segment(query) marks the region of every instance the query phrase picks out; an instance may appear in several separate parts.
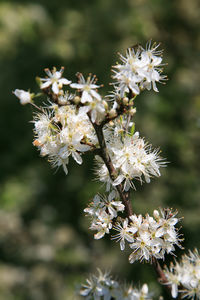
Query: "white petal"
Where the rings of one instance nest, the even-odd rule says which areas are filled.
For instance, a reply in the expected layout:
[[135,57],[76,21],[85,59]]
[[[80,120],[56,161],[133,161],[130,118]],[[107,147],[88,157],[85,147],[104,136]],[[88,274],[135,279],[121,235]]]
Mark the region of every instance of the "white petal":
[[52,91],[56,94],[60,93],[59,92],[59,90],[57,82],[54,82],[52,86]]
[[125,248],[125,242],[123,238],[120,242],[120,248],[122,252]]
[[96,239],[100,239],[105,235],[105,231],[101,230],[103,231],[100,231],[94,235],[95,240]]
[[74,151],[72,152],[72,156],[74,159],[78,164],[82,164],[82,159],[79,153]]
[[62,75],[61,72],[57,71],[53,74],[53,78],[59,79],[59,77],[60,79]]
[[83,138],[83,134],[81,132],[77,132],[73,135],[72,139],[72,143],[75,144],[79,143],[82,139]]
[[137,95],[140,93],[140,89],[139,88],[136,84],[132,83],[130,83],[129,86],[133,93]]
[[[108,199],[110,201],[114,199],[116,195],[116,191],[114,190],[109,194]],[[120,201],[120,203],[121,203],[121,202]]]
[[153,90],[156,92],[159,92],[156,85],[155,81],[152,82],[153,86]]
[[90,106],[83,106],[79,108],[78,117],[80,116],[81,118],[84,117],[82,118],[87,118],[87,113],[90,109]]
[[91,148],[89,145],[79,144],[77,145],[76,146],[76,150],[83,152],[89,151]]
[[98,85],[92,84],[91,84],[88,86],[92,89],[95,89],[101,86]]
[[161,64],[162,60],[162,59],[163,58],[159,57],[154,56],[153,58],[153,62],[154,66],[159,66],[157,65]]
[[173,299],[174,298],[176,298],[178,294],[178,289],[177,285],[173,283],[172,286],[172,290],[171,291]]
[[65,164],[63,163],[62,167],[63,165],[63,169],[66,175],[68,174],[68,170]]
[[92,109],[91,115],[91,119],[93,123],[95,122],[97,117],[97,113],[95,109],[93,111]]
[[67,85],[71,83],[72,82],[66,79],[67,78],[63,78],[59,80],[59,84]]
[[45,73],[51,78],[53,76],[50,70],[49,69],[45,69]]
[[83,103],[87,102],[91,102],[94,100],[92,98],[87,91],[83,91],[81,101]]
[[124,180],[124,176],[123,175],[119,175],[114,181],[113,184],[114,186],[118,185]]
[[39,88],[44,89],[50,86],[52,82],[50,81],[52,80],[49,80],[47,81],[39,86],[41,87]]
[[92,96],[99,100],[101,100],[101,96],[94,90],[91,90],[91,92]]
[[80,89],[81,89],[85,86],[83,84],[73,83],[69,85],[71,86],[69,87]]

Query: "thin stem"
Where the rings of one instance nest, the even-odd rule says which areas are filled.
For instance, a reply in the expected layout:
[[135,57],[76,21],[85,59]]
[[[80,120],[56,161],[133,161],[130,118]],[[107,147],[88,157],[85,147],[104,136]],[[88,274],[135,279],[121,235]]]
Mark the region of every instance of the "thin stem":
[[44,112],[44,110],[40,107],[35,104],[36,103],[30,102],[30,104],[38,110],[42,112],[43,114]]

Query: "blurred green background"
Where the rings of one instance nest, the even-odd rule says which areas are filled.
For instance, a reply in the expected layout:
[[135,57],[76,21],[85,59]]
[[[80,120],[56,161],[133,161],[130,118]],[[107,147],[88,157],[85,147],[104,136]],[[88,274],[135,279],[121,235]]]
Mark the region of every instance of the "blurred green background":
[[[179,210],[179,217],[183,216],[181,232],[185,235],[184,248],[200,247],[199,231],[200,223],[200,189],[199,185],[200,169],[199,158],[200,142],[199,138],[200,124],[200,12],[198,0],[175,0],[171,1],[149,0],[66,0],[4,1],[0,0],[0,88],[2,92],[0,107],[1,148],[0,219],[0,300],[59,300],[78,299],[74,292],[80,282],[83,282],[88,274],[95,271],[97,267],[112,271],[116,279],[131,281],[137,284],[148,283],[157,296],[162,293],[150,265],[136,263],[132,266],[128,262],[128,252],[122,253],[116,243],[108,239],[93,241],[93,232],[88,230],[89,220],[84,217],[83,211],[88,202],[101,187],[93,178],[93,157],[88,155],[81,167],[71,161],[68,176],[60,169],[56,174],[45,159],[41,158],[32,145],[32,110],[29,106],[22,107],[12,93],[15,88],[36,90],[35,76],[44,76],[43,68],[66,66],[65,76],[75,81],[75,73],[79,71],[86,75],[90,72],[97,74],[100,83],[104,83],[103,94],[110,90],[110,68],[118,58],[117,51],[124,53],[126,48],[137,43],[144,45],[150,39],[159,42],[164,50],[165,73],[170,78],[166,85],[158,85],[159,93],[145,92],[137,98],[136,128],[153,146],[162,148],[162,156],[167,158],[168,167],[163,170],[161,178],[155,179],[149,184],[137,185],[137,191],[132,195],[134,210],[138,213],[152,213],[154,208],[170,206]],[[177,251],[178,255],[183,251]]]

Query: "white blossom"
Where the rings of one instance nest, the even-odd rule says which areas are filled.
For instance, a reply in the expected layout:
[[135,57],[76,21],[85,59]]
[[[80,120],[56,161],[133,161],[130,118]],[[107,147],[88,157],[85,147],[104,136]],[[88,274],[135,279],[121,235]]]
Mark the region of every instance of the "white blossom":
[[178,292],[180,292],[182,298],[199,299],[200,299],[200,257],[197,249],[196,248],[193,252],[191,251],[190,250],[188,255],[184,254],[179,262],[175,261],[175,264],[171,263],[170,267],[168,270],[167,266],[164,271],[167,278],[169,284],[171,284],[172,288],[172,297],[175,298],[178,296]]
[[19,98],[21,104],[24,105],[32,102],[33,93],[32,95],[30,92],[18,89],[17,89],[12,93],[18,98]]
[[85,104],[85,108],[87,108],[87,111],[90,112],[91,120],[94,124],[96,122],[97,124],[101,122],[104,119],[105,113],[106,112],[104,103],[100,100],[94,98],[92,102],[89,102],[86,106]]
[[93,275],[88,279],[86,280],[86,284],[82,285],[82,286],[79,292],[80,296],[84,297],[87,300],[101,300],[102,298],[106,300],[109,300],[113,297],[111,296],[112,290],[118,289],[118,283],[110,278],[108,273],[103,274],[98,268],[99,275],[98,273],[98,276]]
[[89,279],[86,280],[86,284],[82,285],[79,291],[79,295],[83,297],[84,299],[89,300],[109,300],[113,299],[120,300],[143,300],[147,299],[151,300],[152,299],[152,295],[153,294],[149,293],[148,286],[147,284],[143,284],[143,286],[139,289],[135,288],[134,289],[132,285],[122,284],[115,280],[113,280],[109,273],[105,273],[103,274],[98,268],[98,275],[91,275]]
[[41,83],[40,88],[43,89],[50,88],[48,87],[52,86],[52,90],[54,94],[59,94],[59,91],[62,89],[63,85],[68,85],[72,82],[65,78],[62,78],[62,73],[63,75],[64,68],[61,68],[60,71],[57,71],[55,67],[51,72],[48,68],[44,70],[48,76],[47,78],[40,78]]
[[144,139],[140,138],[138,131],[133,135],[125,134],[125,137],[108,135],[107,141],[107,145],[110,156],[112,160],[113,165],[118,174],[117,178],[112,182],[106,167],[101,159],[97,159],[97,168],[96,173],[100,181],[105,182],[105,183],[110,185],[116,186],[122,183],[124,186],[124,190],[127,191],[132,187],[134,187],[133,179],[139,179],[142,184],[144,178],[147,183],[149,183],[152,176],[160,177],[160,167],[165,165],[163,159],[159,155],[159,150],[152,150],[150,145],[145,143]]
[[94,236],[95,239],[99,239],[103,237],[104,235],[109,233],[111,228],[112,228],[112,220],[117,217],[118,213],[119,212],[123,212],[124,210],[124,206],[121,201],[118,200],[118,196],[116,192],[112,191],[108,196],[109,197],[98,195],[96,195],[93,200],[89,205],[88,207],[84,209],[85,213],[90,216],[91,220],[91,224],[90,229],[92,230],[96,230],[97,232]]
[[98,214],[98,218],[92,222],[91,226],[90,227],[91,230],[97,230],[97,232],[94,236],[95,239],[101,239],[104,235],[109,233],[109,232],[112,227],[112,218],[109,214],[104,211],[102,211]]
[[67,166],[70,155],[78,164],[82,164],[82,159],[81,155],[86,152],[90,150],[91,147],[83,141],[87,141],[92,144],[97,144],[97,141],[94,130],[91,124],[87,115],[84,110],[84,107],[82,107],[77,111],[74,105],[67,105],[61,106],[61,107],[54,105],[43,113],[37,113],[33,121],[34,125],[34,130],[36,137],[33,144],[38,147],[42,156],[48,156],[51,163],[53,167],[58,167],[62,166],[66,174],[68,173]]
[[156,82],[160,82],[166,78],[167,76],[161,75],[162,71],[161,67],[162,57],[161,58],[162,51],[157,50],[159,45],[149,43],[147,45],[147,49],[144,49],[139,45],[135,51],[134,47],[128,49],[125,56],[120,55],[121,60],[122,64],[118,64],[113,68],[115,68],[113,78],[117,81],[114,84],[116,91],[119,92],[121,97],[125,97],[123,96],[130,91],[135,95],[139,94],[141,90],[146,89],[150,90],[152,87],[154,91],[158,92]]
[[74,100],[75,96],[75,94],[69,93],[67,90],[65,93],[58,96],[58,103],[59,105],[63,105],[72,104],[72,100]]
[[96,99],[100,101],[101,100],[101,96],[95,90],[101,86],[95,84],[96,77],[92,76],[94,77],[89,76],[86,81],[85,79],[81,73],[78,73],[79,82],[70,84],[71,87],[80,90],[82,93],[81,97],[81,101],[82,103],[93,102],[95,98]]
[[[120,247],[123,251],[125,247],[125,240],[127,241],[129,246],[134,251],[130,254],[129,259],[130,263],[140,260],[151,261],[152,257],[154,257],[157,259],[164,259],[165,253],[171,253],[175,250],[174,245],[181,247],[180,242],[181,240],[179,236],[177,228],[175,228],[175,224],[179,221],[175,218],[176,212],[174,214],[171,210],[168,209],[160,211],[159,218],[155,219],[147,214],[145,217],[135,215],[129,216],[131,217],[125,219],[113,226],[113,229],[119,232],[111,238],[114,238],[118,241],[120,241]],[[173,240],[171,237],[173,234]]]
[[119,240],[120,242],[120,249],[123,251],[125,248],[125,240],[129,242],[134,242],[134,236],[135,230],[130,227],[128,223],[128,219],[126,217],[126,219],[122,221],[122,224],[118,223],[114,226],[113,225],[113,229],[119,232],[119,233],[112,236],[112,239],[116,239],[118,243]]

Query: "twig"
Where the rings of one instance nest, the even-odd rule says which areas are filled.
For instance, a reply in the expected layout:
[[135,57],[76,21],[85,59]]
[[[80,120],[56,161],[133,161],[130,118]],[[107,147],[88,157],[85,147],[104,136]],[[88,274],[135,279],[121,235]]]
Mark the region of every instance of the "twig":
[[172,285],[168,284],[168,281],[161,267],[159,262],[158,261],[154,256],[152,259],[152,264],[156,273],[158,277],[158,282],[164,285],[164,286],[167,290],[170,295],[171,295],[171,286]]
[[[117,172],[114,167],[110,157],[108,151],[105,140],[103,132],[103,125],[96,125],[98,124],[92,122],[90,118],[90,120],[96,132],[99,143],[100,148],[99,149],[99,154],[103,160],[108,170],[110,177],[113,181],[117,178],[118,175]],[[123,190],[123,186],[124,185],[120,184],[116,186],[116,188],[124,205],[128,216],[130,216],[133,214],[131,202],[130,204],[130,193]]]

